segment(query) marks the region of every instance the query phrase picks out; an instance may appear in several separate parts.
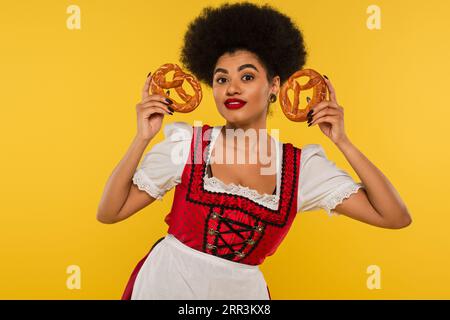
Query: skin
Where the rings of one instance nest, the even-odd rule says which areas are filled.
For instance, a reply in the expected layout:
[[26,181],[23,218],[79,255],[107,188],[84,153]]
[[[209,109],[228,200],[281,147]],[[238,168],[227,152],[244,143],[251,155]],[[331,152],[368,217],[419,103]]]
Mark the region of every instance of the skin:
[[[240,50],[231,54],[227,53],[221,56],[216,63],[212,86],[214,99],[219,112],[226,122],[213,148],[211,164],[213,175],[227,184],[241,184],[257,191],[261,194],[272,194],[276,186],[276,174],[261,174],[261,167],[271,167],[275,168],[276,158],[275,144],[273,144],[270,135],[264,132],[267,141],[266,148],[260,152],[260,130],[266,130],[266,120],[271,93],[277,94],[280,88],[280,77],[275,75],[270,84],[267,80],[267,73],[255,54],[244,50]],[[233,130],[239,129],[248,130],[255,130],[257,139],[248,139],[244,149],[240,148],[237,142],[238,137],[229,136],[224,133],[226,129]],[[239,109],[233,110],[226,108],[224,102],[230,98],[237,98],[247,102],[245,106]],[[256,158],[256,163],[247,162],[243,164],[237,162],[237,153],[245,154],[249,158],[251,153]],[[234,155],[234,163],[224,163],[228,153]],[[219,159],[215,158],[217,148],[222,151],[223,158]],[[263,161],[260,157],[261,153],[270,158],[269,163]],[[241,66],[251,64],[254,68],[248,66],[239,70]]]
[[[338,104],[335,90],[330,81],[326,80],[330,97],[312,107],[311,128],[319,127],[322,133],[330,139],[343,154],[358,176],[365,187],[360,189],[337,206],[333,211],[351,218],[371,225],[384,228],[395,229],[403,228],[411,224],[412,220],[407,208],[396,190],[387,178],[352,142],[345,132],[344,123],[344,108]],[[223,69],[228,73],[221,71],[214,74],[212,89],[216,105],[220,113],[226,121],[223,129],[266,129],[266,117],[269,98],[271,93],[278,95],[280,87],[280,78],[276,75],[269,83],[266,76],[266,70],[253,53],[245,50],[239,50],[232,54],[226,53],[219,58],[214,70]],[[276,175],[268,176],[261,175],[259,169],[261,165],[235,164],[212,164],[213,175],[227,183],[237,183],[256,190],[260,193],[271,193],[276,183]],[[224,103],[227,98],[238,98],[248,102],[244,107],[237,110],[230,110],[225,107]],[[221,147],[226,151],[227,138],[222,131],[213,149]],[[234,152],[257,152],[258,145],[250,145],[244,150],[237,150],[236,143]],[[253,64],[258,71],[251,68],[246,68],[239,71],[239,67],[246,64]],[[271,145],[271,138],[267,141]]]
[[[280,87],[280,77],[276,76],[272,79],[272,83],[268,83],[266,70],[260,62],[255,54],[243,50],[239,50],[232,54],[227,53],[221,56],[218,60],[216,64],[212,87],[214,99],[219,112],[226,121],[225,127],[231,129],[242,128],[243,130],[250,129],[265,129],[268,103],[269,99],[271,93],[278,94]],[[225,100],[229,98],[238,98],[248,102],[243,108],[236,110],[227,109],[224,104]],[[238,68],[246,64],[250,64],[256,67],[257,70],[247,67],[238,72]],[[226,70],[227,74],[219,70]]]

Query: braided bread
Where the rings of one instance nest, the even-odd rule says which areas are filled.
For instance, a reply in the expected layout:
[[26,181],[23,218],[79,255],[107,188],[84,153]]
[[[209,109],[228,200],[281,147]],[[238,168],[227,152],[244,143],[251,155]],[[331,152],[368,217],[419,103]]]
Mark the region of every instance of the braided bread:
[[[158,69],[154,73],[151,77],[150,88],[151,93],[161,95],[167,98],[170,97],[166,93],[167,89],[174,88],[184,102],[185,103],[175,102],[173,98],[169,98],[174,102],[170,105],[176,112],[187,113],[193,111],[200,103],[202,99],[202,90],[199,81],[192,75],[186,73],[176,64],[172,64],[168,63],[163,65]],[[185,80],[191,85],[194,91],[194,95],[192,96],[186,93],[182,86]],[[170,71],[174,71],[173,80],[171,81],[166,81],[165,77]]]
[[[302,69],[304,70],[299,70],[292,74],[282,87],[279,96],[281,108],[288,119],[297,122],[302,122],[307,120],[307,115],[312,106],[313,106],[325,99],[327,92],[327,86],[325,81],[319,73],[311,69]],[[299,109],[299,100],[300,92],[311,88],[313,89],[312,98],[308,103],[305,109]],[[309,81],[305,84],[301,85],[295,80],[304,76],[309,77]],[[290,101],[287,93],[290,88],[294,91],[293,103]]]

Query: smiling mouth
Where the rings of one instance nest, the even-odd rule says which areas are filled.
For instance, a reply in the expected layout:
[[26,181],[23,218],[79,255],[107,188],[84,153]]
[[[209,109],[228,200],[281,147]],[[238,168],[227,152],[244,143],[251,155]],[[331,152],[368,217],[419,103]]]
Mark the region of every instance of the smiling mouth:
[[245,102],[228,102],[230,103],[225,103],[225,106],[229,109],[238,109],[242,107],[247,103]]

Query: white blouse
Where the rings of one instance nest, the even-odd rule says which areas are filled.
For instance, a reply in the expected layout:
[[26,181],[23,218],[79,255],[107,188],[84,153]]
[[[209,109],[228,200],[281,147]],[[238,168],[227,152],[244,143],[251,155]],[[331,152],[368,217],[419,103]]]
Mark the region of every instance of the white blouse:
[[[339,204],[360,188],[364,188],[363,183],[356,183],[347,172],[337,167],[334,162],[328,160],[322,147],[318,144],[307,144],[302,147],[298,192],[297,197],[297,212],[312,211],[322,208],[330,215],[338,213],[333,209]],[[182,173],[189,156],[192,136],[192,126],[184,122],[174,122],[164,125],[165,140],[157,144],[146,154],[140,166],[136,171],[133,177],[133,183],[156,199],[162,200],[164,194],[180,183]],[[278,145],[277,152],[277,194],[261,194],[257,191],[244,186],[232,184],[226,184],[215,177],[204,176],[204,186],[207,190],[244,196],[262,205],[275,210],[278,206],[281,178],[281,163],[283,148],[283,143],[272,137]],[[221,131],[222,126],[216,126],[212,128],[208,162],[216,139]]]

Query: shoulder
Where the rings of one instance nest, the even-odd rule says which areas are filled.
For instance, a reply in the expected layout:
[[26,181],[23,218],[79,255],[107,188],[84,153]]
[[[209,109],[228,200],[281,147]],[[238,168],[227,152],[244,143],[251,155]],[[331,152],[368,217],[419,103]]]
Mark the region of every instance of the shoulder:
[[215,127],[211,126],[207,124],[195,123],[192,125],[186,122],[180,121],[176,121],[174,122],[170,122],[165,125],[163,131],[166,138],[172,141],[191,140],[195,129],[199,129],[199,130],[203,129],[205,131],[214,129]]
[[302,154],[302,158],[310,158],[316,156],[322,157],[326,157],[326,154],[324,148],[319,144],[307,144],[301,147]]
[[338,169],[335,162],[330,159],[327,155],[325,150],[322,145],[318,144],[307,144],[302,147],[301,158],[301,166],[303,169],[307,169],[307,171],[313,170],[316,174],[325,174],[330,172],[330,170],[334,171],[334,170]]
[[302,162],[312,159],[323,158],[327,159],[326,153],[323,147],[319,144],[307,144],[302,146],[298,146],[291,144],[294,150],[295,150],[301,153],[301,158]]
[[171,141],[175,141],[190,140],[192,136],[193,128],[191,125],[185,122],[180,121],[177,121],[173,122],[166,123],[163,130],[165,138]]

